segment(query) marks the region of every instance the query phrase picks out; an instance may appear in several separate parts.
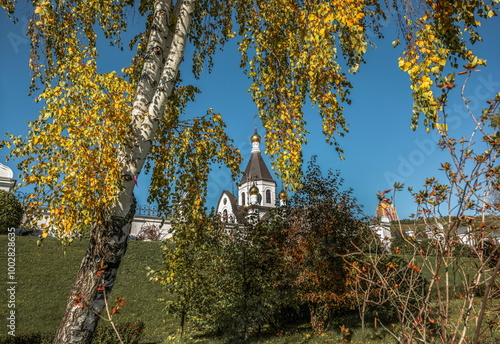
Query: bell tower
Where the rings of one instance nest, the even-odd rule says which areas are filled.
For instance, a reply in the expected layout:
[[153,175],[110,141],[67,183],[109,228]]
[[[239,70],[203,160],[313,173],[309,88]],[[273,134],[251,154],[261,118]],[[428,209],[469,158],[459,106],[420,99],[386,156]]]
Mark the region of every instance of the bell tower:
[[252,205],[265,208],[274,208],[276,205],[276,183],[268,169],[262,157],[260,148],[261,138],[255,129],[254,133],[251,137],[252,150],[250,159],[238,187],[238,205],[243,206],[247,206]]

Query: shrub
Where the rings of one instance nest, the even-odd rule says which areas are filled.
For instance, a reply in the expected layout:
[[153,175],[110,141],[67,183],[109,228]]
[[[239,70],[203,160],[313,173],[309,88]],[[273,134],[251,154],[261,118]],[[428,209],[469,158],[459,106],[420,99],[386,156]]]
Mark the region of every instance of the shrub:
[[18,228],[20,225],[23,217],[24,211],[22,205],[16,197],[11,193],[0,189],[0,234],[6,234],[9,228]]
[[137,240],[156,241],[161,241],[162,239],[162,231],[160,227],[156,225],[148,223],[145,223],[141,228],[141,229],[137,236]]
[[454,253],[453,251],[455,257],[471,257],[473,254],[473,252],[470,246],[460,243],[456,243],[453,245],[454,251]]
[[398,252],[398,254],[407,255],[413,255],[414,253],[414,247],[411,243],[407,242],[410,240],[413,241],[412,238],[407,237],[403,238],[402,236],[398,234],[394,239],[392,243],[392,247],[394,252]]
[[497,263],[500,258],[500,243],[498,243],[492,240],[485,240],[484,245],[484,255],[488,260],[488,264],[491,268],[495,267]]
[[30,334],[25,334],[13,336],[6,336],[0,337],[0,344],[31,344],[29,343],[38,344],[51,344],[54,336],[49,334],[39,333],[28,333]]
[[[36,332],[38,333],[31,333],[12,336],[11,335],[0,337],[0,344],[51,344],[54,338],[53,334],[42,333]],[[144,322],[135,322],[133,323],[127,323],[116,326],[122,338],[124,344],[139,344],[143,334],[145,326]],[[91,344],[120,344],[115,332],[109,324],[98,326]]]
[[[117,325],[117,329],[122,339],[124,344],[138,344],[144,332],[145,325],[144,322],[135,322],[131,323],[128,323]],[[92,344],[120,344],[115,332],[111,326],[107,324],[98,327],[93,339]]]
[[370,260],[366,261],[359,260],[360,271],[359,274],[364,277],[357,281],[360,290],[367,292],[368,299],[366,312],[363,316],[369,321],[376,318],[382,323],[386,324],[394,323],[406,318],[411,318],[419,311],[422,301],[422,297],[426,290],[428,282],[420,272],[422,268],[409,263],[400,256],[396,255],[385,255],[375,261]]

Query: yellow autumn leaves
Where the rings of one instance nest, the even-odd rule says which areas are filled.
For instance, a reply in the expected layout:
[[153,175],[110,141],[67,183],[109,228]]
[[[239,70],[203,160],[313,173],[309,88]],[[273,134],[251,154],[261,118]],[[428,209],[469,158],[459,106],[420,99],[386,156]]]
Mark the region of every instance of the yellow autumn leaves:
[[[136,92],[127,79],[115,73],[101,73],[97,66],[96,28],[100,28],[106,38],[113,40],[126,29],[125,7],[132,4],[129,0],[105,1],[91,0],[82,2],[60,1],[56,11],[51,2],[42,0],[35,4],[35,15],[29,24],[32,53],[30,62],[34,77],[33,87],[38,86],[43,90],[38,100],[46,103],[38,120],[32,123],[30,133],[25,141],[13,137],[16,148],[13,154],[24,158],[25,181],[32,184],[58,220],[53,225],[65,233],[80,229],[90,221],[99,221],[112,203],[121,185],[122,167],[128,158],[121,148],[131,144],[131,96]],[[308,2],[287,0],[241,2],[236,0],[200,2],[200,6],[212,6],[196,10],[192,24],[191,37],[197,50],[195,57],[195,74],[199,74],[204,60],[211,64],[210,57],[216,46],[233,36],[232,28],[235,11],[241,39],[242,66],[248,62],[248,72],[253,81],[250,90],[266,131],[267,151],[285,184],[299,186],[302,158],[302,149],[307,133],[303,107],[307,102],[317,107],[323,121],[322,128],[327,140],[342,154],[335,138],[348,132],[343,106],[349,103],[350,84],[347,74],[357,72],[370,43],[366,31],[371,28],[378,35],[384,14],[378,1],[337,0]],[[424,124],[429,128],[438,121],[439,105],[432,91],[451,57],[466,59],[482,64],[466,45],[464,34],[470,34],[471,42],[481,39],[474,30],[478,23],[476,16],[487,17],[494,15],[493,8],[480,0],[474,4],[465,0],[449,1],[428,0],[422,3],[423,13],[405,11],[405,1],[394,1],[400,20],[401,39],[406,45],[398,66],[409,75],[415,101],[413,123],[415,127],[421,114],[425,116]],[[179,112],[194,95],[194,91],[180,88],[170,97],[167,114],[163,119],[153,145],[153,161],[157,164],[151,198],[163,201],[163,196],[172,192],[183,183],[190,183],[192,195],[197,194],[205,187],[208,161],[224,162],[237,171],[239,155],[231,144],[225,144],[224,125],[220,116],[211,114],[207,117],[187,124],[179,122]],[[130,67],[123,70],[132,79],[138,79],[145,53],[147,35],[143,33],[136,36],[141,45]],[[12,1],[0,0],[0,5],[10,12]],[[150,3],[141,3],[139,11],[147,15]],[[185,170],[177,169],[176,164],[181,164]]]
[[365,18],[379,12],[376,7],[372,8],[370,2],[356,1],[320,1],[304,4],[289,0],[259,2],[258,12],[242,21],[244,35],[240,48],[245,60],[250,47],[255,48],[255,55],[249,61],[249,74],[253,80],[250,90],[259,110],[261,119],[266,130],[266,153],[272,157],[275,167],[284,183],[298,188],[301,173],[302,153],[302,146],[306,141],[305,121],[302,109],[308,100],[319,108],[319,112],[323,119],[323,131],[328,142],[334,144],[341,155],[342,152],[336,141],[336,136],[342,136],[348,129],[343,114],[343,103],[349,102],[347,97],[351,86],[342,70],[338,58],[341,50],[351,73],[357,72],[368,45],[365,31],[367,26]]
[[[150,200],[158,203],[160,212],[165,213],[174,210],[174,205],[187,208],[181,210],[183,217],[200,218],[204,216],[204,202],[207,190],[208,176],[211,169],[210,165],[214,163],[228,166],[232,173],[233,178],[236,178],[241,160],[240,152],[234,146],[232,140],[225,134],[225,124],[220,115],[208,111],[207,115],[178,123],[176,130],[167,130],[171,123],[168,118],[177,115],[167,111],[166,118],[161,121],[158,135],[151,150],[150,161],[154,161],[150,191]],[[173,112],[177,112],[176,108],[172,108]],[[183,92],[182,88],[176,92]]]
[[0,7],[1,7],[6,10],[8,15],[10,15],[14,12],[15,8],[14,2],[10,0],[0,0]]
[[102,221],[115,200],[121,185],[123,164],[127,157],[122,155],[123,147],[130,144],[131,95],[134,91],[133,87],[122,77],[113,72],[109,73],[99,73],[92,51],[87,48],[82,48],[75,36],[69,35],[64,39],[66,58],[57,60],[56,64],[57,78],[50,83],[46,82],[44,90],[37,99],[45,103],[38,120],[30,122],[30,132],[23,144],[18,145],[13,154],[24,158],[22,165],[26,171],[24,180],[27,185],[33,185],[38,197],[36,201],[44,203],[50,216],[44,233],[50,229],[61,236],[79,234],[90,224]]
[[[439,110],[432,89],[435,81],[446,64],[448,53],[449,51],[436,39],[435,28],[429,24],[423,23],[420,30],[415,33],[415,39],[412,46],[407,47],[403,57],[399,58],[399,68],[410,76],[411,84],[411,88],[414,94],[415,104],[418,107],[413,111],[416,113],[424,113],[426,117],[425,125],[429,119],[433,122],[437,121],[437,114]],[[416,127],[416,123],[413,123],[414,127]]]
[[408,74],[411,82],[410,87],[413,93],[414,103],[412,122],[412,129],[417,128],[420,117],[424,116],[423,123],[427,131],[436,126],[441,105],[436,96],[434,86],[441,83],[443,77],[442,73],[445,67],[450,66],[458,69],[459,60],[468,61],[477,61],[476,65],[485,63],[485,61],[477,58],[470,49],[470,45],[481,39],[476,31],[476,27],[480,25],[477,16],[487,18],[491,7],[483,1],[472,3],[461,0],[450,2],[444,1],[426,1],[427,10],[422,13],[414,12],[408,12],[402,25],[406,45],[403,56],[399,58],[399,68]]

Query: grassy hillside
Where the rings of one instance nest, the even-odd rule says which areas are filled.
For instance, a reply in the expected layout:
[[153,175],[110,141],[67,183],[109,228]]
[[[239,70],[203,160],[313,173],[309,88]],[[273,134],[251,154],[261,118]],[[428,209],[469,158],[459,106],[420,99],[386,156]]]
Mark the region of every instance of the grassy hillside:
[[[75,242],[64,250],[56,239],[45,239],[41,247],[36,246],[36,237],[16,237],[16,269],[15,273],[16,289],[16,335],[38,332],[54,333],[63,314],[69,290],[88,244],[86,240]],[[159,299],[166,297],[162,289],[157,283],[150,282],[147,276],[147,266],[159,270],[162,266],[162,252],[161,243],[153,242],[131,241],[127,252],[120,268],[117,280],[111,298],[124,297],[126,304],[122,311],[115,319],[118,324],[129,322],[142,322],[146,324],[145,335],[141,344],[178,342],[166,338],[175,332],[178,322],[170,316],[166,315]],[[275,344],[296,343],[339,343],[343,341],[339,329],[339,325],[347,325],[353,334],[352,343],[361,343],[361,335],[356,314],[352,313],[337,317],[330,330],[318,335],[312,334],[309,324],[291,328],[277,334],[270,333],[266,336],[250,338],[246,343],[271,343]],[[6,235],[0,235],[0,319],[8,318],[7,265],[8,240]],[[181,342],[186,343],[204,343],[217,344],[236,343],[234,338],[197,337],[195,332],[188,332]],[[368,330],[368,343],[385,344],[394,342],[388,336],[384,336],[382,328],[372,329]],[[473,272],[474,259],[462,258],[456,267],[470,267]],[[452,286],[460,284],[462,278],[458,273],[456,277],[452,270],[451,280]],[[0,320],[0,338],[7,333],[6,320]],[[423,273],[428,278],[432,277],[424,267]],[[416,264],[421,265],[421,260],[417,257]],[[456,305],[461,304],[459,299]],[[413,257],[405,257],[409,260]]]
[[[17,335],[39,332],[54,333],[63,314],[70,287],[88,244],[88,240],[76,241],[71,246],[64,249],[56,239],[44,239],[42,247],[36,246],[36,237],[16,237],[16,331]],[[162,303],[158,300],[165,297],[163,290],[157,283],[150,282],[147,276],[147,266],[157,270],[162,267],[161,243],[153,242],[131,241],[121,266],[111,298],[125,297],[126,305],[115,319],[117,323],[136,322],[142,321],[146,323],[145,335],[141,344],[160,343],[172,343],[178,340],[166,339],[175,332],[178,322],[164,313]],[[341,335],[337,329],[315,336],[307,324],[275,336],[265,336],[252,338],[244,343],[268,343],[279,344],[302,343],[335,343],[342,342]],[[0,284],[0,319],[6,319],[8,311],[5,300],[7,300],[7,236],[0,234]],[[200,337],[193,331],[183,338],[182,343],[202,343],[219,344],[236,343],[234,338]],[[7,327],[1,322],[0,338],[6,335]],[[371,335],[378,338],[380,330]],[[370,343],[381,343],[377,340]]]
[[[38,332],[54,333],[63,314],[70,287],[88,244],[87,240],[77,241],[65,250],[56,239],[44,239],[42,247],[36,246],[36,237],[16,237],[16,335]],[[159,284],[148,281],[146,266],[159,270],[162,264],[161,243],[153,242],[131,241],[121,266],[111,298],[125,297],[126,305],[115,320],[119,323],[144,321],[146,326],[142,344],[159,343],[172,343],[178,341],[166,338],[174,333],[178,325],[177,321],[164,313],[162,304],[158,299],[166,297]],[[253,337],[244,343],[271,343],[275,344],[308,343],[338,343],[343,341],[340,332],[336,329],[317,335],[312,334],[308,324],[274,336]],[[5,306],[7,298],[7,236],[0,235],[0,269],[1,273],[0,302],[0,319],[6,319],[8,310]],[[192,332],[183,337],[182,343],[234,344],[236,339],[204,337]],[[1,322],[0,338],[6,335],[7,327]],[[377,330],[371,337],[376,338],[381,335]],[[382,343],[376,339],[370,343]],[[344,320],[349,322],[350,315]]]
[[[54,332],[63,314],[70,286],[74,279],[88,243],[86,240],[75,241],[72,246],[64,249],[56,239],[45,239],[41,247],[36,246],[36,237],[16,237],[16,262],[15,279],[17,283],[16,290],[16,334],[32,332]],[[161,340],[166,337],[165,333],[173,324],[163,323],[163,305],[157,300],[163,296],[161,287],[156,283],[151,282],[146,275],[146,267],[161,268],[161,243],[151,242],[131,241],[127,252],[121,266],[111,298],[120,296],[125,298],[126,305],[121,313],[116,316],[116,322],[144,321],[146,325],[146,338],[150,341]],[[0,273],[1,277],[0,298],[0,319],[6,319],[8,310],[5,305],[8,299],[7,290],[7,236],[3,235],[0,238]],[[0,332],[0,336],[6,335],[7,327],[2,324]]]

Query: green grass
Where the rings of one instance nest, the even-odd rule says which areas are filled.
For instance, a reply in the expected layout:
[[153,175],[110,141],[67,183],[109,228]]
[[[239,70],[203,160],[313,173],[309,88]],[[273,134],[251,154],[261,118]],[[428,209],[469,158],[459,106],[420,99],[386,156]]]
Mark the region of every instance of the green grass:
[[[69,290],[88,244],[88,240],[76,241],[69,247],[64,248],[56,239],[45,239],[41,247],[36,246],[36,237],[16,237],[16,335],[38,332],[54,333],[64,312]],[[160,298],[165,297],[164,292],[159,284],[151,282],[147,276],[147,266],[159,270],[162,266],[161,243],[153,242],[131,241],[120,268],[114,289],[110,298],[124,297],[126,305],[115,319],[117,323],[136,322],[143,321],[146,325],[143,343],[174,343],[180,341],[173,337],[178,321],[165,314]],[[286,332],[251,338],[245,343],[271,343],[275,344],[296,343],[340,343],[342,338],[338,328],[320,335],[312,335],[309,326],[303,326]],[[0,235],[0,298],[0,319],[6,319],[8,310],[4,305],[7,298],[7,236]],[[184,336],[181,343],[204,343],[208,344],[239,343],[236,339],[223,337],[217,338],[201,336],[193,332]],[[0,337],[6,334],[7,327],[1,324]],[[354,333],[354,344],[360,334]]]
[[[55,332],[64,311],[70,287],[75,277],[88,243],[88,240],[76,241],[64,250],[61,244],[55,239],[45,239],[41,247],[36,246],[36,237],[16,237],[16,268],[15,279],[17,283],[16,290],[16,334],[35,332]],[[162,265],[161,243],[151,242],[131,241],[120,268],[114,289],[110,298],[114,300],[117,296],[124,297],[126,304],[121,313],[116,316],[116,323],[145,321],[146,325],[145,340],[151,342],[163,340],[168,332],[172,331],[173,323],[164,323],[163,305],[157,300],[164,295],[159,284],[151,282],[146,275],[146,266],[158,269]],[[6,319],[8,310],[5,306],[7,298],[7,236],[3,235],[0,238],[0,301],[0,319]],[[1,323],[0,336],[6,335],[7,327]]]
[[[69,290],[88,244],[87,240],[75,241],[71,247],[64,249],[56,239],[45,239],[41,247],[36,246],[36,237],[16,237],[16,335],[38,332],[54,333],[64,312]],[[117,323],[138,322],[143,321],[146,325],[145,334],[142,343],[175,343],[236,344],[242,341],[233,338],[217,337],[207,337],[197,333],[193,330],[183,337],[182,341],[173,336],[178,324],[177,320],[165,314],[163,306],[159,299],[165,297],[164,292],[159,284],[151,282],[147,276],[147,266],[157,270],[162,268],[162,248],[160,242],[131,241],[119,271],[115,286],[110,299],[114,300],[118,296],[125,298],[126,305],[115,319]],[[257,337],[252,337],[244,343],[258,344],[267,343],[277,344],[310,343],[343,343],[339,328],[340,324],[352,328],[351,343],[361,344],[361,332],[355,315],[351,314],[336,319],[330,330],[320,334],[313,334],[308,324],[297,327],[291,326],[289,330],[281,333],[270,333]],[[0,319],[6,319],[8,310],[6,306],[7,295],[7,236],[0,234]],[[380,329],[367,328],[367,343],[389,344],[395,341]],[[461,266],[474,266],[473,261],[465,258],[456,262]],[[4,324],[4,320],[0,320],[0,337],[6,334],[7,328]],[[430,273],[424,269],[424,274]]]

